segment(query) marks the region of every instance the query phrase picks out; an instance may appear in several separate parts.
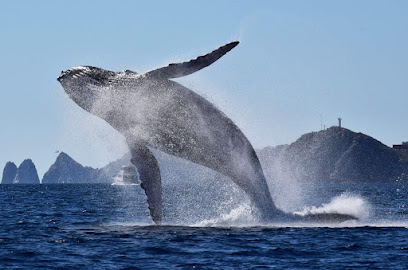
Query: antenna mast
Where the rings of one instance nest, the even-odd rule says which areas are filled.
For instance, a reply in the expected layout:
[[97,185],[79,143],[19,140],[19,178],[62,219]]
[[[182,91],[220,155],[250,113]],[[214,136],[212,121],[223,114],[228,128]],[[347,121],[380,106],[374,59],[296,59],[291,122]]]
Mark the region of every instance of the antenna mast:
[[323,129],[322,118],[322,114],[320,114],[321,130]]

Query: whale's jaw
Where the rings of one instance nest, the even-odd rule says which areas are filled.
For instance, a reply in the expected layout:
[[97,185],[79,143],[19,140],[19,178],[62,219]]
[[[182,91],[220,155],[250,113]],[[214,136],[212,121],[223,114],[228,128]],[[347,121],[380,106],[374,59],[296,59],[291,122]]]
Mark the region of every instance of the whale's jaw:
[[103,95],[103,92],[106,91],[106,88],[109,84],[109,80],[114,77],[117,73],[111,71],[89,66],[78,66],[61,72],[60,76],[57,79],[63,87],[65,91],[71,99],[81,107],[89,112],[97,98]]

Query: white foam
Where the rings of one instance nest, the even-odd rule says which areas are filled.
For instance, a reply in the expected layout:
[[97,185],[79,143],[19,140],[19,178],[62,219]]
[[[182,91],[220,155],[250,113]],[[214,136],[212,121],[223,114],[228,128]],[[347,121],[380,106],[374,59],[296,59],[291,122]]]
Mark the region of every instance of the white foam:
[[295,212],[295,214],[302,216],[313,214],[342,214],[354,216],[360,220],[364,220],[368,218],[370,214],[370,204],[365,200],[359,196],[347,192],[335,197],[328,203],[317,207],[315,206],[306,206],[303,210]]
[[[354,216],[358,218],[358,221],[353,220],[336,223],[313,222],[307,221],[303,222],[295,221],[291,222],[278,220],[267,223],[260,223],[255,216],[249,203],[242,204],[228,212],[220,215],[219,217],[203,220],[194,224],[184,226],[203,227],[285,227],[350,227],[373,226],[394,226],[388,222],[371,224],[368,221],[371,207],[368,201],[357,195],[349,193],[344,193],[333,198],[329,203],[323,204],[320,206],[306,206],[301,211],[293,212],[296,214],[302,216],[313,214],[341,214]],[[394,224],[398,226],[405,224]]]
[[258,226],[259,224],[256,218],[252,214],[252,209],[249,203],[244,203],[233,209],[230,212],[222,214],[220,217],[209,219],[203,220],[191,226],[195,227],[245,227]]

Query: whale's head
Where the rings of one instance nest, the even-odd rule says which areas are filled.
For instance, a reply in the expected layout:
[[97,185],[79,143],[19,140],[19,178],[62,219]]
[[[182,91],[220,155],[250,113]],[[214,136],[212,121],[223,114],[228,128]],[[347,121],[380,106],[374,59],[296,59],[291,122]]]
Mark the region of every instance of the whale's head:
[[66,92],[73,101],[86,110],[90,111],[93,105],[96,101],[103,93],[106,89],[109,84],[110,80],[116,75],[115,72],[110,71],[95,67],[87,66],[78,66],[61,72],[60,76],[57,79],[61,84]]

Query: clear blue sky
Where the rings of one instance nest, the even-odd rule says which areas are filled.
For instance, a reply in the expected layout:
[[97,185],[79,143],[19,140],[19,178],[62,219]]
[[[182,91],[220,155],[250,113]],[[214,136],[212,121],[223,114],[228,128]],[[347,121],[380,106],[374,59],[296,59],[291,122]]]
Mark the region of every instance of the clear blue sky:
[[56,158],[55,150],[63,150],[85,165],[100,167],[122,155],[126,150],[122,137],[102,121],[83,111],[66,96],[56,79],[61,71],[77,65],[92,65],[116,71],[131,69],[141,72],[175,61],[187,60],[208,52],[227,42],[238,39],[242,43],[219,61],[202,71],[177,80],[211,100],[237,123],[256,148],[291,143],[304,133],[320,130],[320,113],[326,126],[337,124],[337,118],[341,116],[345,127],[368,134],[388,145],[408,140],[407,106],[408,94],[408,1],[1,1],[0,6],[0,169],[9,159],[19,164],[26,158],[33,158],[41,177]]

